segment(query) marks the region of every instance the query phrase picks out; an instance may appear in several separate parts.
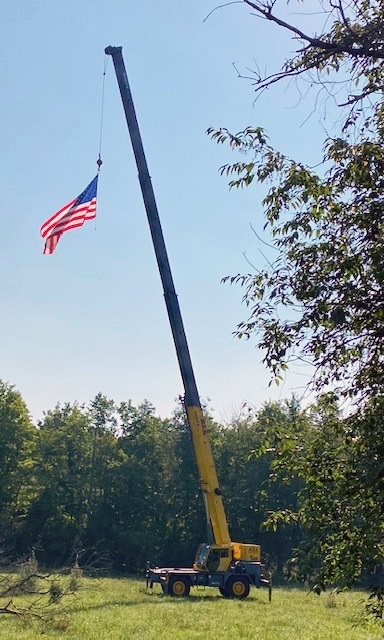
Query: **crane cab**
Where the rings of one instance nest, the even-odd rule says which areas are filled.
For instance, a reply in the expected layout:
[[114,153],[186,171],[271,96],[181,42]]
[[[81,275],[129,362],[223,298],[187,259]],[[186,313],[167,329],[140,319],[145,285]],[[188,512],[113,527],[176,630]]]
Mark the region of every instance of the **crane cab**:
[[232,555],[231,544],[223,545],[207,544],[203,543],[198,548],[193,566],[194,571],[214,573],[227,571],[232,561]]
[[261,553],[260,546],[256,545],[231,542],[230,544],[222,545],[208,544],[204,543],[199,546],[196,554],[193,569],[200,572],[207,572],[211,573],[227,571],[232,563],[237,561],[254,562],[259,562]]

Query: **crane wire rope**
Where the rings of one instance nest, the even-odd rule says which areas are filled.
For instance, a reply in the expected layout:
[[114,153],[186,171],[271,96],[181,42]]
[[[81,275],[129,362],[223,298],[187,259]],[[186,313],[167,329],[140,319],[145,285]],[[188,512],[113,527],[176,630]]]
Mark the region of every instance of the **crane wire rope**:
[[[108,57],[109,56],[105,55],[104,60],[104,64],[103,75],[101,96],[100,115],[99,145],[98,152],[98,158],[96,162],[97,166],[97,175],[99,175],[101,167],[103,163],[101,156],[102,148],[103,131],[104,111],[105,86],[106,73],[108,62]],[[97,219],[95,216],[94,226],[95,231],[97,227]]]
[[98,167],[98,173],[100,170],[101,166],[103,162],[101,158],[102,145],[103,131],[104,109],[105,85],[106,71],[108,63],[108,56],[105,54],[104,61],[103,77],[102,84],[101,102],[100,117],[100,126],[99,141],[99,145],[98,158],[96,163]]

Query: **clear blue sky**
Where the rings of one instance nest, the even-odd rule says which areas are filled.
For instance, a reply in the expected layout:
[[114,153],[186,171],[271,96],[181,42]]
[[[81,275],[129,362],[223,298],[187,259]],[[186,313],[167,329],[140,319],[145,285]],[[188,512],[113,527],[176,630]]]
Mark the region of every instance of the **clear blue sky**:
[[231,335],[236,325],[245,315],[241,290],[220,284],[222,276],[250,270],[243,253],[256,265],[264,262],[250,224],[262,229],[261,188],[231,192],[218,172],[219,165],[235,159],[227,148],[216,146],[204,133],[209,126],[224,126],[237,131],[248,125],[264,125],[277,148],[313,163],[321,159],[322,114],[315,114],[305,123],[314,106],[312,98],[298,103],[298,92],[277,87],[255,103],[251,82],[238,78],[232,64],[245,71],[256,64],[272,72],[294,46],[278,29],[252,17],[249,8],[240,3],[217,10],[204,22],[207,14],[219,4],[215,0],[77,1],[31,0],[2,3],[1,69],[2,97],[0,108],[2,126],[0,259],[2,312],[0,318],[0,377],[18,387],[36,421],[59,401],[89,402],[99,390],[117,401],[131,399],[135,405],[147,397],[162,416],[170,415],[182,387],[132,153],[111,59],[108,64],[105,88],[102,171],[100,176],[97,221],[63,236],[53,257],[42,255],[43,242],[39,235],[40,224],[61,206],[79,194],[95,174],[99,140],[102,79],[105,45],[122,46],[192,357],[200,393],[219,419],[231,417],[245,401],[258,406],[267,400],[289,397],[293,390],[300,393],[308,378],[296,369],[281,388],[268,387],[269,374],[260,363],[262,355],[251,342],[241,342]]

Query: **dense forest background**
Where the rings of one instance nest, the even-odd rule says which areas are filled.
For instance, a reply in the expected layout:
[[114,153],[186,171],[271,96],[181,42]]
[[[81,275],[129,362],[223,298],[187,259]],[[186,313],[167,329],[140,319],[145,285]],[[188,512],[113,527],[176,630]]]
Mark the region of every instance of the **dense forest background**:
[[[46,412],[42,421],[34,425],[20,393],[7,383],[0,382],[0,537],[4,554],[9,558],[24,557],[34,550],[40,563],[50,566],[63,566],[78,557],[84,563],[91,561],[117,571],[143,573],[147,559],[157,565],[191,565],[198,543],[207,540],[205,515],[188,427],[180,405],[168,419],[159,418],[148,400],[136,407],[129,401],[117,404],[100,393],[86,406],[64,404]],[[261,543],[264,561],[275,580],[315,581],[328,565],[338,581],[349,584],[360,579],[376,563],[374,520],[380,518],[370,483],[370,468],[376,471],[375,460],[365,461],[346,436],[346,422],[340,418],[334,396],[324,395],[316,405],[303,410],[294,398],[281,403],[269,403],[257,410],[247,405],[226,424],[217,424],[207,412],[206,418],[226,507],[232,540]],[[372,543],[360,545],[351,557],[347,545],[357,542],[370,526]],[[340,561],[340,540],[346,547],[345,559]],[[333,553],[343,570],[336,575]],[[354,461],[355,453],[359,458],[359,466]],[[370,500],[363,493],[366,485]]]
[[[181,407],[168,419],[159,418],[147,400],[135,408],[130,401],[118,404],[99,393],[87,406],[65,404],[48,411],[38,425],[33,424],[21,395],[9,384],[0,382],[0,538],[8,556],[24,556],[34,548],[40,562],[54,567],[69,562],[77,554],[106,559],[112,568],[129,572],[142,572],[147,560],[160,564],[191,564],[198,544],[207,538],[205,516],[188,428]],[[314,418],[308,418],[293,401],[289,403],[265,405],[259,412],[249,407],[226,425],[217,424],[208,414],[207,419],[219,476],[225,499],[232,539],[262,543],[264,557],[270,567],[283,573],[299,538],[299,528],[288,524],[268,531],[262,527],[272,509],[297,509],[297,494],[301,482],[299,478],[285,479],[271,474],[272,452],[260,450],[265,442],[266,427],[304,421],[311,425]]]

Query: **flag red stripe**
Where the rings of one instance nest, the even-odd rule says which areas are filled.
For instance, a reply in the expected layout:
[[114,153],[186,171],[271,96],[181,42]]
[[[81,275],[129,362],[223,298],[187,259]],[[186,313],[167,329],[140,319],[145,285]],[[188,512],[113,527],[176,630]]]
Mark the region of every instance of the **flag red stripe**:
[[67,213],[65,217],[54,225],[52,227],[49,231],[53,232],[53,233],[66,231],[68,229],[75,223],[75,226],[81,226],[87,220],[95,218],[96,213],[96,206],[94,206],[90,209],[71,210]]
[[65,205],[54,214],[41,226],[40,231],[41,236],[45,239],[44,254],[52,254],[56,247],[62,234],[66,231],[80,227],[87,221],[96,218],[96,201],[97,193],[98,173],[83,192],[76,198]]
[[56,225],[54,229],[52,231],[51,235],[58,233],[62,233],[73,228],[75,228],[83,226],[84,222],[95,218],[95,214],[90,217],[86,217],[88,218],[83,217],[79,218],[74,218],[61,225]]
[[95,215],[90,216],[92,217],[86,218],[83,217],[69,221],[64,225],[57,225],[54,230],[52,235],[55,234],[60,233],[60,234],[68,230],[82,226],[86,220],[94,219]]
[[54,225],[51,224],[56,222],[54,221],[59,221],[72,206],[76,201],[76,199],[73,199],[54,214],[41,226],[40,232],[43,238],[44,238],[48,230]]
[[44,249],[43,254],[52,254],[54,251],[61,236],[61,234],[56,234],[58,235],[53,235],[48,238],[47,238]]
[[63,232],[70,228],[72,221],[78,219],[80,223],[75,226],[81,226],[84,222],[86,220],[95,218],[96,212],[96,197],[90,203],[86,203],[86,206],[82,205],[73,208],[68,205],[61,210],[62,214],[60,218],[58,215],[53,216],[50,220],[45,223],[41,229],[41,234],[43,238],[45,238],[52,233]]

